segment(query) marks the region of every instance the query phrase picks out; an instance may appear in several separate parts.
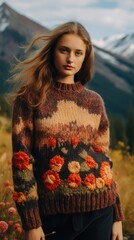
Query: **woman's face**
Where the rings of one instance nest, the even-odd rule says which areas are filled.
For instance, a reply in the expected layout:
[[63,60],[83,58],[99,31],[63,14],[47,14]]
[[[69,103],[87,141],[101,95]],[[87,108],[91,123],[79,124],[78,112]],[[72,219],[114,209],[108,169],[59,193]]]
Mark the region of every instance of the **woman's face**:
[[73,81],[74,79],[74,75],[80,70],[85,57],[86,51],[86,45],[82,39],[78,35],[72,34],[64,34],[59,40],[56,45],[54,55],[54,64],[57,71],[56,79],[60,78],[59,79],[67,78]]

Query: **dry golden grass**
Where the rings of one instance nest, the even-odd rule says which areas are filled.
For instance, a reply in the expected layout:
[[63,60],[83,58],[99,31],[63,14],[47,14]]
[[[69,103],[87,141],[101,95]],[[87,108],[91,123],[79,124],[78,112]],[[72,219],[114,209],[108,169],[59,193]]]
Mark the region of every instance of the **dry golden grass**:
[[[6,231],[4,229],[2,230],[6,232],[0,232],[0,240],[8,239],[9,240],[14,240],[12,239],[20,240],[24,240],[24,233],[22,230],[20,218],[16,210],[15,203],[13,202],[12,195],[13,191],[12,178],[11,157],[12,153],[11,148],[11,133],[9,133],[10,125],[11,127],[11,122],[7,119],[3,117],[0,117],[0,221],[4,221],[4,224],[7,224],[8,228]],[[11,209],[12,213],[8,213]]]
[[117,183],[117,187],[121,200],[123,211],[125,216],[125,220],[123,224],[124,230],[126,233],[130,233],[133,237],[134,235],[134,156],[130,156],[122,153],[122,150],[117,150],[115,151],[110,151],[110,156],[113,161],[113,171],[115,176],[114,176]]

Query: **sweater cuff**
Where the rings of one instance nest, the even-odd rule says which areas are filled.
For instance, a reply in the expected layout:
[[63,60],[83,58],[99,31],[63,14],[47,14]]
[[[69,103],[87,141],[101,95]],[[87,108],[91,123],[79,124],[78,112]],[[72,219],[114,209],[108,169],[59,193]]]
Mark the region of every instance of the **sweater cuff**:
[[120,200],[117,196],[116,204],[115,202],[114,209],[114,222],[119,221],[124,221],[124,216],[121,205]]
[[38,206],[37,206],[33,208],[30,206],[28,209],[28,205],[26,209],[24,206],[17,206],[18,212],[20,216],[22,222],[22,226],[24,230],[36,229],[37,228],[41,226],[42,225],[39,212]]

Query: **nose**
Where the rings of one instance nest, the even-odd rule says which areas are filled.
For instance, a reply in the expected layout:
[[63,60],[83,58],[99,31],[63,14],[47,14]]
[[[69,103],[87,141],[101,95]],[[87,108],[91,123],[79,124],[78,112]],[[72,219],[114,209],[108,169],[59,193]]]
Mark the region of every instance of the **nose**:
[[67,63],[72,63],[74,61],[74,57],[73,53],[70,52],[68,55],[67,59]]

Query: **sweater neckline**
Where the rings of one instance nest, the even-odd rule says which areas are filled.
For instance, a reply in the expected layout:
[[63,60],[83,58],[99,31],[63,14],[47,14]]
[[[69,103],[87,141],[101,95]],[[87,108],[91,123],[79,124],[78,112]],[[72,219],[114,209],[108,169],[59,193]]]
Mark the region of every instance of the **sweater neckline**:
[[54,87],[57,89],[63,91],[61,90],[66,91],[80,91],[83,87],[83,86],[80,81],[69,84],[67,83],[62,83],[57,81],[57,82],[54,83]]

